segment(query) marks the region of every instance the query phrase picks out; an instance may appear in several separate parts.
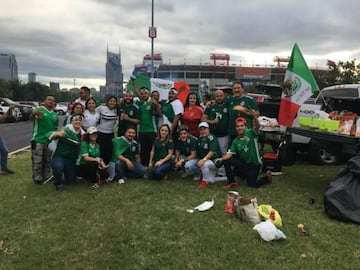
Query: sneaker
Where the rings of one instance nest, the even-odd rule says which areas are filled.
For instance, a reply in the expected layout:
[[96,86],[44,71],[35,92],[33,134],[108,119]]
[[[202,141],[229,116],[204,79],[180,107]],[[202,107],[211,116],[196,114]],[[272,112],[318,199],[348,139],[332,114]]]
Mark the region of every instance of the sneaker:
[[227,185],[223,186],[223,189],[231,189],[236,187],[238,185],[234,182],[232,183],[228,183]]
[[100,187],[101,186],[97,184],[99,183],[96,183],[90,187],[93,189],[96,189]]
[[196,176],[196,174],[193,178],[194,181],[199,181],[200,180],[200,176]]
[[106,183],[109,183],[113,181],[113,178],[109,178],[111,177],[107,178],[106,181],[105,179]]
[[204,180],[202,180],[199,185],[199,188],[204,188],[210,184],[206,181]]
[[272,173],[269,169],[266,173],[266,175],[268,178],[269,184],[273,183],[272,182]]
[[125,180],[123,179],[119,179],[118,182],[120,184],[124,184],[125,182]]
[[0,173],[3,174],[14,174],[15,172],[6,167],[6,168],[1,169]]

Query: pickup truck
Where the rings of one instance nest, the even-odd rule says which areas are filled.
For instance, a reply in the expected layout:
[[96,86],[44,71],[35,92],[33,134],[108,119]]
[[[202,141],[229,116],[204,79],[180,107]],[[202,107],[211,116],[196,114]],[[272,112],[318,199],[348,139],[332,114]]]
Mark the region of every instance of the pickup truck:
[[[360,138],[347,136],[334,133],[311,130],[301,128],[298,121],[298,117],[314,117],[317,111],[322,110],[326,112],[337,111],[351,111],[360,115],[360,84],[347,84],[343,85],[337,85],[324,88],[316,98],[310,98],[302,105],[294,122],[291,128],[281,129],[281,133],[289,135],[295,149],[300,151],[309,153],[309,159],[314,164],[330,165],[335,164],[342,160],[344,157],[359,154],[360,142]],[[259,104],[260,115],[275,118],[278,116],[281,93],[281,87],[277,85],[265,86],[260,87],[265,94],[269,94],[272,98]]]

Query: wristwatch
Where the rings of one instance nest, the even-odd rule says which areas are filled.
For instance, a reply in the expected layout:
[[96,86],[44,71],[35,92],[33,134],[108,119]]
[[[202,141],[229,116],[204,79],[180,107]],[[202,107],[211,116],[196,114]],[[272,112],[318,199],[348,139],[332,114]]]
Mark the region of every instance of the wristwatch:
[[207,158],[204,157],[203,160],[206,161],[207,161]]

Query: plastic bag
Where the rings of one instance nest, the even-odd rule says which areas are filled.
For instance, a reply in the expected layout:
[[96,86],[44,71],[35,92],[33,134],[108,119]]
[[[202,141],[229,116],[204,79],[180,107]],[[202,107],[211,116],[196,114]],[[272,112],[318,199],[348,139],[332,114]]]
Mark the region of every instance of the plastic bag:
[[252,230],[256,230],[259,234],[262,239],[268,242],[274,240],[282,239],[286,239],[286,237],[284,233],[276,228],[274,224],[272,224],[270,220],[267,220],[255,225]]
[[282,226],[282,220],[280,215],[276,209],[272,208],[272,206],[270,205],[259,205],[258,210],[258,211],[260,215],[263,219],[267,220],[269,219],[275,226],[280,227]]

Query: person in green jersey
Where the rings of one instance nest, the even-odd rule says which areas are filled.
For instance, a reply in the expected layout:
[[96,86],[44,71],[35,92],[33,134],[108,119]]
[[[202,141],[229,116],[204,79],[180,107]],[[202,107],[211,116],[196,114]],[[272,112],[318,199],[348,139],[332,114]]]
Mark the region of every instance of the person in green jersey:
[[[57,190],[62,191],[66,190],[64,186],[70,184],[75,183],[76,177],[76,171],[75,164],[79,153],[79,149],[81,137],[81,128],[83,119],[83,115],[76,114],[72,118],[71,123],[59,131],[53,133],[53,135],[49,138],[54,139],[58,139],[58,143],[56,148],[52,157],[51,164],[52,169],[54,178],[54,184]],[[64,180],[61,178],[64,174]]]
[[119,137],[113,139],[113,154],[112,161],[115,165],[116,178],[119,184],[125,183],[124,179],[129,178],[136,178],[143,177],[146,173],[147,168],[142,165],[141,162],[139,152],[139,145],[135,139],[136,135],[136,129],[132,126],[128,126],[123,136]]
[[185,125],[183,125],[179,127],[179,137],[176,144],[175,145],[175,152],[174,169],[177,170],[182,169],[182,173],[183,173],[182,177],[186,177],[188,175],[187,174],[185,170],[185,165],[190,162],[191,163],[196,158],[197,138],[193,136],[189,133],[189,128]]
[[149,166],[150,171],[149,172],[149,180],[167,180],[168,174],[172,168],[173,164],[172,159],[174,148],[174,143],[171,137],[171,132],[170,128],[166,123],[160,126],[158,132],[158,136],[155,140],[150,153]]
[[89,183],[93,183],[92,188],[96,188],[102,185],[108,177],[107,166],[100,157],[100,145],[96,142],[97,136],[97,131],[96,127],[88,127],[87,132],[84,138],[80,144],[80,150],[78,158],[76,162],[76,175],[85,178]]
[[33,125],[31,143],[32,176],[33,182],[37,184],[40,184],[52,178],[51,171],[51,157],[52,153],[48,146],[49,139],[53,132],[57,129],[58,125],[58,114],[54,111],[55,105],[55,97],[49,94],[44,100],[42,105],[35,108],[30,115],[30,118],[33,119]]
[[118,113],[119,117],[118,126],[118,137],[120,137],[124,135],[126,130],[129,126],[136,127],[139,123],[140,125],[140,114],[139,107],[135,104],[134,103],[133,98],[133,94],[129,91],[127,91],[124,95],[124,97],[121,103],[118,107]]
[[201,122],[199,125],[200,136],[199,136],[197,144],[197,158],[194,160],[197,160],[196,164],[192,163],[187,169],[190,173],[197,175],[198,171],[201,170],[202,180],[199,185],[200,188],[204,188],[210,184],[208,183],[213,183],[217,181],[223,181],[225,178],[216,177],[217,169],[214,162],[215,159],[221,156],[218,142],[215,136],[212,134],[210,132],[209,124],[205,122]]
[[256,113],[256,116],[259,116],[259,112],[257,104],[252,97],[246,96],[244,88],[243,83],[238,81],[232,83],[233,95],[229,97],[226,101],[228,107],[229,115],[229,126],[230,144],[237,135],[237,132],[235,126],[235,121],[238,117],[242,117],[246,119],[248,124],[249,128],[252,128],[252,112]]
[[235,180],[235,176],[239,176],[247,180],[247,186],[257,188],[265,184],[268,184],[272,182],[272,178],[270,170],[265,174],[267,175],[257,180],[262,162],[258,146],[258,137],[259,123],[256,111],[252,110],[251,112],[253,125],[250,129],[246,119],[242,117],[237,118],[235,122],[236,124],[237,136],[233,141],[230,148],[227,153],[216,161],[224,164],[228,181],[227,185],[224,186],[224,189],[230,189],[238,186]]

